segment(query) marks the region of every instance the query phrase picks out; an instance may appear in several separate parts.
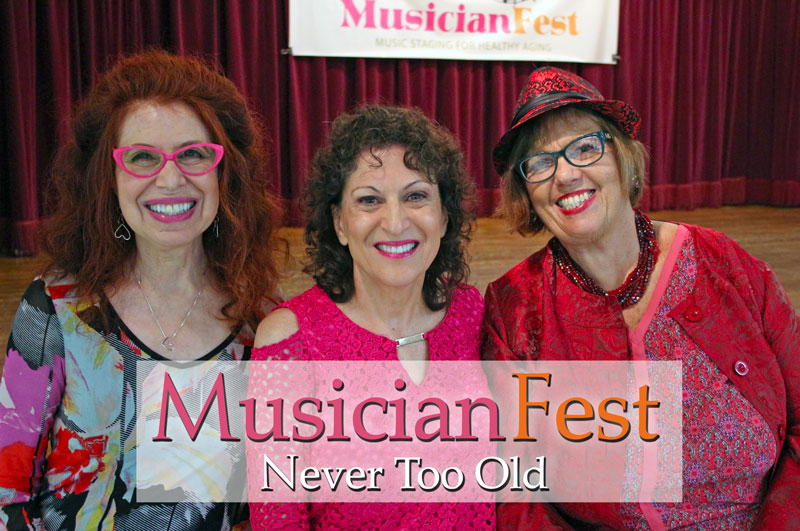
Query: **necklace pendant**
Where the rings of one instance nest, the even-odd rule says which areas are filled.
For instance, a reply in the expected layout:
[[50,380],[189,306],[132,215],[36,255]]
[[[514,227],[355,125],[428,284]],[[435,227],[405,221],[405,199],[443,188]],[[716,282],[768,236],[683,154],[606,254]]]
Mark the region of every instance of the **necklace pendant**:
[[410,344],[425,340],[424,333],[420,333],[413,335],[399,338],[395,340],[397,347],[401,347]]
[[166,337],[162,342],[162,347],[166,349],[166,350],[170,352],[174,351],[174,345],[172,337]]
[[152,317],[158,327],[163,339],[161,346],[165,349],[170,352],[174,351],[174,339],[184,326],[191,314],[193,309],[196,305],[203,290],[202,284],[193,302],[182,321],[178,327],[171,336],[167,336],[157,317],[156,316],[152,306],[142,286],[141,281],[137,275],[136,279],[138,286],[143,296]]

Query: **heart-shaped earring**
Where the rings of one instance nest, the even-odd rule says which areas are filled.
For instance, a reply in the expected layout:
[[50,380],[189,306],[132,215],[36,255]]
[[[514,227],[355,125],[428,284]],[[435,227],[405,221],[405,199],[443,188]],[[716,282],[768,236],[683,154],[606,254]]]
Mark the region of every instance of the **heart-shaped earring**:
[[124,221],[124,220],[120,214],[119,223],[114,233],[114,237],[117,239],[121,239],[125,241],[129,241],[132,236],[130,231]]

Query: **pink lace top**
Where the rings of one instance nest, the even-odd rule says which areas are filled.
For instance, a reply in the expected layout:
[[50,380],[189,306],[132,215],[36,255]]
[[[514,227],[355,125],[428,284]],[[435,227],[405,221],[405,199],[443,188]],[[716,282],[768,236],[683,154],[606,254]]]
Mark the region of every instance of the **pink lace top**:
[[[251,504],[251,523],[254,530],[266,529],[495,529],[495,510],[493,504],[485,503],[276,503],[272,504]],[[252,350],[252,360],[298,359],[303,360],[396,360],[396,344],[392,339],[374,334],[348,319],[322,289],[316,286],[278,307],[290,309],[298,319],[299,331],[281,342]],[[480,293],[474,287],[462,286],[453,292],[452,300],[445,317],[435,328],[425,334],[431,360],[479,360],[480,329],[484,306]],[[258,382],[253,382],[255,393],[267,392],[258,388]]]

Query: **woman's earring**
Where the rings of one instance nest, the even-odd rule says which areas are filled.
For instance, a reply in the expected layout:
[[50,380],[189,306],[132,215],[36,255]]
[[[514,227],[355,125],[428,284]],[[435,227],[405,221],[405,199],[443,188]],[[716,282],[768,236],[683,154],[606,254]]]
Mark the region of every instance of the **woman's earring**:
[[213,225],[214,233],[216,238],[219,238],[219,218],[218,216],[214,218]]
[[631,179],[632,183],[632,187],[635,194],[638,194],[641,188],[641,182],[638,176],[634,175]]
[[120,214],[119,220],[119,224],[116,229],[113,236],[117,239],[121,239],[125,241],[129,241],[132,236],[130,231],[125,223],[124,219]]

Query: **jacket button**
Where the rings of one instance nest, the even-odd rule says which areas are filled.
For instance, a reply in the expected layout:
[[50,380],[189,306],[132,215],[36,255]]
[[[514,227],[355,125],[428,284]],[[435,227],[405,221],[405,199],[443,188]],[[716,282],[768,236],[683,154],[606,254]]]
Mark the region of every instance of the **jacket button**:
[[778,429],[779,438],[782,439],[784,439],[785,433],[785,429],[784,425],[780,425]]
[[686,319],[692,322],[696,322],[700,320],[703,316],[701,309],[697,305],[693,305],[686,309],[685,315]]
[[747,363],[743,361],[737,361],[734,365],[734,371],[740,376],[746,376],[749,372],[749,367]]

